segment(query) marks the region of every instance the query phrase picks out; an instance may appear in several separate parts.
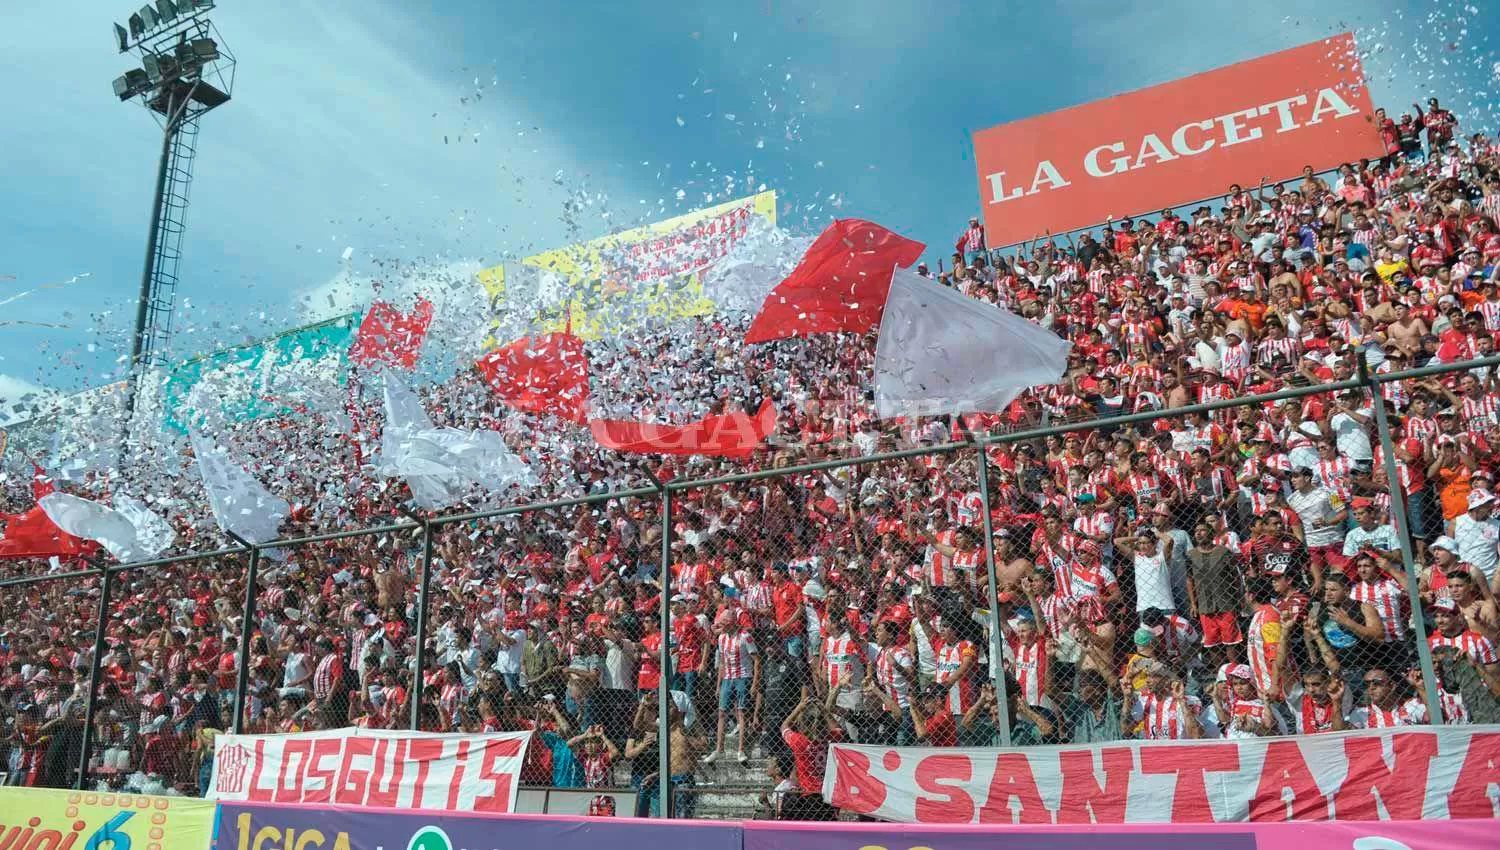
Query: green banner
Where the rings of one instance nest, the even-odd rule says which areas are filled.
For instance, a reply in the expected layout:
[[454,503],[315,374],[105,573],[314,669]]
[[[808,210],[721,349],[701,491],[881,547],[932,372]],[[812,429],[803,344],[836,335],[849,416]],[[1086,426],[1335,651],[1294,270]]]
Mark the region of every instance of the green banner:
[[[362,314],[356,313],[298,328],[251,343],[170,365],[162,388],[165,426],[184,433],[189,422],[200,418],[207,412],[200,408],[211,399],[221,414],[230,419],[265,418],[295,411],[298,395],[319,383],[344,383],[347,376],[347,353],[357,331]],[[205,391],[198,396],[198,410],[194,406],[193,391],[202,384]]]

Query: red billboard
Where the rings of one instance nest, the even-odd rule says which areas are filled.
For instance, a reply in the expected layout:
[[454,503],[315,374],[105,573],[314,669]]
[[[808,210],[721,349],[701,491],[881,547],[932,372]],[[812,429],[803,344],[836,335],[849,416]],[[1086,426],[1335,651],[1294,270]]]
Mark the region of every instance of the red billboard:
[[1346,34],[1133,92],[986,129],[973,136],[988,245],[996,247],[1022,242],[1046,231],[1061,233],[1129,215],[1138,215],[1223,194],[1233,182],[1252,186],[1262,178],[1287,179],[1309,164],[1320,171],[1344,161],[1383,155],[1384,149],[1373,121],[1373,110],[1352,35]]

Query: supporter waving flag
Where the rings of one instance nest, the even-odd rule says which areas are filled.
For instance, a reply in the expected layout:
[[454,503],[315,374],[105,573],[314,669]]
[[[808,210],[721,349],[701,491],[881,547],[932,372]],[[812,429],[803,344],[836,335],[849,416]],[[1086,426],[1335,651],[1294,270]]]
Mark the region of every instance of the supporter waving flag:
[[855,333],[870,330],[880,322],[893,267],[907,268],[917,261],[926,245],[898,235],[874,223],[859,219],[836,220],[812,244],[797,267],[767,297],[745,336],[746,343],[760,343],[783,338],[842,332]]

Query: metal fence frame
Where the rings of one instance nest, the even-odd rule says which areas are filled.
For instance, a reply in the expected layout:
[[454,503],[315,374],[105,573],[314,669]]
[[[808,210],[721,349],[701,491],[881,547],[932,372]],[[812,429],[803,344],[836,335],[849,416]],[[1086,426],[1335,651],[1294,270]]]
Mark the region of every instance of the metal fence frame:
[[[660,499],[662,540],[658,577],[663,584],[659,614],[662,634],[670,634],[670,594],[664,591],[671,567],[673,493],[716,486],[916,457],[977,452],[984,533],[984,557],[989,586],[990,657],[999,657],[1001,636],[991,513],[987,448],[1104,427],[1133,424],[1361,388],[1371,393],[1379,443],[1392,499],[1392,519],[1400,544],[1416,644],[1415,649],[1425,681],[1425,698],[1432,723],[1444,723],[1425,620],[1419,603],[1412,540],[1394,460],[1392,436],[1379,387],[1384,384],[1500,366],[1500,355],[1486,358],[1382,374],[1371,374],[1361,356],[1357,378],[1199,404],[1049,426],[1002,434],[971,434],[964,440],[870,455],[841,458],[704,479],[657,481],[651,486],[459,514],[427,516],[406,512],[406,519],[392,524],[253,544],[235,537],[236,546],[146,561],[58,573],[0,579],[0,589],[76,579],[100,579],[100,595],[77,786],[82,791],[88,777],[98,696],[98,678],[109,619],[109,603],[116,575],[130,571],[240,555],[249,555],[239,646],[232,732],[242,730],[248,693],[249,624],[255,619],[258,565],[263,551],[353,538],[421,530],[422,552],[418,582],[413,682],[420,685],[428,663],[426,645],[434,531],[462,522],[652,496]],[[659,652],[660,680],[658,696],[659,777],[670,776],[669,688],[672,677],[669,642],[663,639]],[[1011,745],[1004,676],[997,683],[1001,745]],[[659,780],[662,817],[672,817],[674,808],[672,783]],[[418,730],[421,699],[412,699],[409,729]]]

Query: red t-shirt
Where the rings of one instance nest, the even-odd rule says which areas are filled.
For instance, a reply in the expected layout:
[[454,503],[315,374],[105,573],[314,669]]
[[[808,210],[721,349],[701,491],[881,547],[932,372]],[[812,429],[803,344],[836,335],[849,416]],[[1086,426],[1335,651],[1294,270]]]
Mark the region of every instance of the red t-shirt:
[[826,763],[827,746],[814,746],[810,739],[801,733],[791,729],[784,729],[781,735],[793,754],[797,780],[804,793],[819,795],[822,791],[823,779]]
[[927,722],[927,745],[935,747],[955,747],[957,743],[956,727],[951,713],[944,711],[938,711]]

